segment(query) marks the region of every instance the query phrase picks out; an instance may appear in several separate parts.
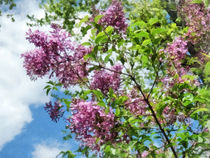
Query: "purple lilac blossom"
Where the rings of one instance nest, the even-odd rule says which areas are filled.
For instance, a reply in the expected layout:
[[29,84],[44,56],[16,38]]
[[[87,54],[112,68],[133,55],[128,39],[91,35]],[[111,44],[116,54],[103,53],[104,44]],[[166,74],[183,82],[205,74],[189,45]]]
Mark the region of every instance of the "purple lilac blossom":
[[52,119],[52,121],[58,122],[59,119],[63,116],[64,112],[64,110],[60,108],[62,108],[62,106],[57,100],[54,104],[54,106],[51,101],[48,103],[47,102],[44,108],[48,113],[49,114],[51,119]]
[[115,123],[114,119],[114,115],[111,109],[109,113],[105,113],[104,109],[97,105],[97,103],[92,101],[74,100],[72,106],[71,104],[72,115],[68,120],[70,124],[69,127],[71,131],[71,132],[76,134],[76,139],[77,139],[82,141],[84,146],[88,146],[94,150],[99,150],[101,145],[107,142],[108,141],[114,140],[114,133],[111,131],[114,127]]
[[128,100],[125,103],[126,109],[127,109],[133,114],[137,116],[140,115],[145,115],[146,113],[147,105],[142,97],[139,96],[137,90],[133,89],[127,96],[128,96]]
[[[174,41],[170,44],[168,44],[167,48],[164,50],[163,51],[166,55],[168,60],[170,61],[167,61],[170,68],[170,69],[166,70],[168,71],[168,76],[165,77],[160,80],[164,83],[164,84],[169,86],[170,87],[174,87],[172,86],[176,83],[184,83],[185,81],[182,77],[182,76],[187,75],[188,71],[189,71],[189,67],[184,67],[182,66],[182,62],[186,55],[188,51],[187,43],[182,37],[178,37],[174,39]],[[177,75],[179,76],[176,78],[173,77]]]
[[87,70],[86,63],[83,58],[83,56],[91,52],[91,48],[87,48],[83,46],[75,44],[76,43],[71,42],[70,38],[70,34],[61,29],[58,25],[52,24],[52,31],[50,31],[50,36],[38,30],[34,31],[29,30],[27,34],[27,39],[36,46],[35,50],[30,51],[25,53],[21,55],[24,59],[24,66],[27,72],[31,79],[37,79],[37,77],[42,77],[50,73],[50,77],[54,75],[58,78],[59,82],[63,84],[66,89],[70,84],[74,85],[82,81],[83,78],[87,76]]
[[110,26],[114,27],[117,31],[121,32],[125,32],[127,28],[126,20],[125,15],[123,11],[123,7],[121,3],[117,0],[113,0],[112,3],[106,11],[101,13],[103,15],[105,15],[100,19],[99,24],[106,26]]
[[192,0],[185,0],[183,6],[182,4],[180,11],[182,15],[183,13],[187,26],[189,27],[188,31],[185,36],[192,44],[196,44],[201,42],[206,41],[208,42],[210,39],[209,40],[210,26],[210,8],[205,8],[205,7],[204,3],[196,4],[197,3],[192,3]]
[[91,85],[91,89],[100,89],[104,94],[108,93],[110,88],[111,88],[115,91],[118,91],[120,86],[120,81],[121,81],[120,77],[120,73],[122,69],[122,66],[120,65],[116,65],[112,67],[111,70],[115,71],[113,72],[108,72],[105,70],[95,70],[94,73]]

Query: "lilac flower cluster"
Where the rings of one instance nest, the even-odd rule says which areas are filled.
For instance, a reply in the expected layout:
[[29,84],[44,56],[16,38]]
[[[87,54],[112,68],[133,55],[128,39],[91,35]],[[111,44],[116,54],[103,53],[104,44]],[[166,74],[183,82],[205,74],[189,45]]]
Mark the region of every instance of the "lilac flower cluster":
[[71,42],[69,33],[68,33],[63,30],[57,25],[52,25],[53,32],[52,30],[49,35],[46,34],[37,30],[33,32],[30,29],[27,35],[27,39],[37,47],[35,49],[22,55],[24,59],[24,67],[26,68],[27,74],[30,78],[34,80],[38,77],[42,77],[45,75],[50,74],[50,78],[54,74],[62,84],[67,87],[71,84],[75,84],[82,81],[80,80],[87,76],[87,70],[85,61],[83,60],[83,56],[91,51],[91,49]]
[[127,28],[126,20],[125,15],[123,11],[123,7],[121,3],[117,0],[113,0],[112,3],[106,11],[101,13],[103,15],[105,15],[99,20],[99,24],[106,26],[113,26],[117,31],[121,32],[125,32]]
[[62,108],[61,110],[62,106],[57,100],[54,104],[54,106],[51,101],[48,103],[47,102],[44,108],[48,113],[50,116],[50,117],[52,120],[53,121],[57,122],[63,115],[64,114],[64,110]]
[[[186,35],[186,36],[191,43],[194,44],[199,43],[205,41],[209,42],[210,24],[210,8],[205,8],[205,5],[202,3],[198,4],[194,3],[192,3],[192,0],[185,0],[184,4],[181,6],[180,13],[184,15],[187,26],[189,26],[189,29]],[[205,39],[206,38],[208,39]]]
[[144,99],[140,97],[135,89],[134,89],[126,96],[128,96],[128,100],[125,103],[126,109],[127,109],[133,114],[138,116],[139,115],[145,115],[146,113],[147,105],[144,100]]
[[100,89],[105,95],[109,90],[109,88],[112,88],[114,91],[118,91],[120,86],[120,81],[121,81],[120,77],[120,73],[122,70],[122,66],[120,65],[116,65],[111,68],[111,70],[114,72],[108,72],[104,70],[98,70],[100,71],[95,70],[94,73],[94,74],[91,85],[91,89]]
[[[172,86],[176,83],[182,83],[185,81],[182,77],[182,76],[187,74],[189,69],[188,67],[183,67],[182,65],[182,61],[185,57],[188,51],[187,44],[187,42],[181,37],[177,37],[179,38],[175,38],[175,40],[170,44],[168,44],[167,48],[163,51],[166,55],[169,60],[168,64],[169,68],[167,71],[168,71],[168,76],[167,76],[164,78],[162,78],[162,82],[166,85],[169,85],[169,87],[174,87]],[[177,75],[177,77],[175,78],[173,77]]]
[[180,60],[184,59],[184,58],[188,51],[187,44],[187,42],[181,37],[177,37],[179,38],[175,38],[175,40],[170,44],[168,44],[167,51],[170,55],[171,56],[169,57],[173,59],[174,63],[178,63],[177,67],[180,63]]
[[70,124],[69,128],[70,128],[71,132],[76,134],[76,139],[82,141],[84,146],[88,146],[94,150],[99,150],[101,145],[107,142],[108,141],[114,140],[115,135],[112,131],[115,125],[114,116],[113,112],[111,110],[109,113],[105,113],[105,111],[99,106],[97,106],[97,103],[92,101],[74,100],[72,106],[71,104],[72,115],[68,120]]
[[92,49],[88,49],[80,45],[74,50],[75,52],[73,56],[69,55],[64,58],[61,59],[59,63],[55,68],[54,71],[56,75],[56,77],[60,80],[58,81],[64,85],[64,87],[67,87],[72,84],[73,85],[77,84],[78,83],[83,82],[83,78],[84,78],[88,75],[87,64],[82,57],[92,51],[90,50]]

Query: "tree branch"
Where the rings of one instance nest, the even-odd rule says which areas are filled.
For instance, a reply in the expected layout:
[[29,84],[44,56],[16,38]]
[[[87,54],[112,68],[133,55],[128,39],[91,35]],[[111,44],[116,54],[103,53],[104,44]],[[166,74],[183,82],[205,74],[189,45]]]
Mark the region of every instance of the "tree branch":
[[179,158],[178,157],[175,150],[170,141],[165,131],[161,125],[151,105],[149,101],[145,95],[142,90],[141,85],[138,84],[135,78],[135,76],[134,78],[131,74],[130,76],[131,80],[135,83],[138,89],[141,93],[143,97],[145,102],[148,104],[149,108],[150,109],[155,120],[155,121],[159,127],[159,128],[163,134],[165,138],[168,143],[168,144],[170,147],[175,157],[175,158]]

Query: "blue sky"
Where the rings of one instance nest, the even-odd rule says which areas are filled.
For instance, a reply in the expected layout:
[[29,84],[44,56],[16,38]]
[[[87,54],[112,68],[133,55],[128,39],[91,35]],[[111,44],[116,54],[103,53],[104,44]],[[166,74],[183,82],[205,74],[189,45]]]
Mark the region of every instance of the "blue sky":
[[75,142],[71,141],[71,142],[62,141],[62,137],[64,136],[63,130],[65,126],[65,120],[61,120],[57,123],[52,122],[49,117],[49,116],[44,110],[42,106],[36,107],[32,105],[30,109],[32,112],[33,121],[30,123],[24,126],[21,133],[14,138],[14,140],[6,144],[3,149],[0,153],[0,157],[5,158],[18,158],[22,157],[25,158],[29,158],[33,157],[33,153],[40,144],[45,147],[54,148],[62,149],[62,148],[66,149],[66,148],[70,147],[71,150],[75,150],[78,146]]
[[[54,158],[62,150],[69,150],[67,149],[75,150],[78,145],[75,141],[63,141],[62,138],[65,134],[61,133],[65,126],[65,120],[61,120],[57,123],[50,121],[50,118],[43,108],[45,102],[49,101],[51,99],[45,95],[43,88],[47,80],[46,78],[37,80],[36,83],[30,80],[22,66],[22,59],[20,59],[20,54],[29,50],[33,49],[33,46],[28,43],[25,39],[25,32],[29,29],[26,25],[27,20],[26,17],[27,14],[34,14],[38,17],[42,17],[44,15],[43,11],[38,8],[38,0],[18,0],[17,3],[15,18],[16,20],[13,24],[10,19],[9,19],[4,16],[0,17],[0,22],[1,26],[0,31],[0,105],[0,158]],[[48,26],[40,29],[43,30],[48,30]]]

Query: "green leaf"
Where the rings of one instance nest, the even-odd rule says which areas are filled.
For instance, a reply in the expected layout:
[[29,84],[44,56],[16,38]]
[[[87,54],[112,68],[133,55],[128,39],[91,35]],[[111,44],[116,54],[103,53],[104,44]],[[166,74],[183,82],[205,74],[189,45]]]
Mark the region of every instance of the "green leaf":
[[156,34],[161,34],[167,32],[167,29],[163,28],[155,28],[157,29],[152,29],[151,32],[153,36],[158,35]]
[[151,18],[148,23],[151,25],[153,25],[158,22],[159,22],[159,19],[155,18]]
[[85,90],[87,91],[83,91],[83,96],[84,98],[88,96],[87,95],[91,94],[91,90]]
[[48,81],[47,83],[52,85],[56,84],[52,81]]
[[95,70],[99,70],[100,68],[100,67],[96,65],[94,66],[89,68],[88,71],[89,72],[91,72]]
[[94,20],[95,22],[96,23],[100,22],[98,21],[105,15],[97,15]]
[[208,130],[210,131],[210,120],[208,120],[207,123]]
[[137,119],[133,117],[130,117],[128,120],[128,121],[132,126],[136,123],[140,121],[140,120]]
[[46,91],[46,92],[47,97],[49,93],[51,89],[51,88],[48,88]]
[[115,96],[114,92],[112,88],[109,88],[109,94],[108,92],[109,98],[111,98],[115,97]]
[[149,38],[149,33],[147,32],[141,31],[143,32],[140,32],[136,34],[135,33],[135,37],[142,38],[142,37]]
[[91,29],[91,26],[89,25],[85,27],[81,27],[81,31],[83,36],[85,36],[86,35],[88,30]]
[[91,90],[96,96],[98,100],[104,99],[102,98],[104,97],[102,92],[99,90]]
[[94,53],[92,52],[88,54],[86,54],[83,58],[86,60],[90,59],[88,58],[95,60],[96,58]]
[[62,154],[62,158],[66,158],[67,155],[67,158],[75,158],[77,156],[75,155],[69,150],[65,152],[63,151],[61,151],[58,156],[55,157],[58,158],[60,154],[61,156]]
[[70,134],[68,135],[63,137],[63,141],[64,139],[65,141],[71,139],[72,137]]
[[108,62],[112,54],[113,53],[110,53],[105,57],[104,62],[107,63]]
[[209,0],[204,0],[205,7],[207,8],[209,5]]
[[101,33],[97,33],[99,34],[97,35],[95,40],[96,44],[103,43],[107,42],[108,38],[105,34],[104,32],[99,32]]
[[111,35],[114,30],[115,29],[111,26],[108,26],[105,30],[106,33],[110,35]]
[[147,46],[147,45],[152,43],[150,39],[146,39],[148,40],[144,40],[142,44],[142,46]]
[[128,100],[128,96],[120,96],[118,100],[118,103],[119,105],[124,104],[125,101]]
[[86,42],[82,43],[82,46],[90,46],[92,44],[89,42]]
[[44,89],[47,89],[52,87],[49,85],[45,86]]
[[106,146],[104,151],[108,153],[110,152],[111,147],[112,146],[108,145]]
[[92,34],[91,39],[94,40],[95,40],[95,38],[97,30],[96,28],[92,29],[91,30],[91,36]]
[[145,27],[148,25],[143,21],[138,21],[132,25],[136,26]]
[[77,27],[81,27],[82,23],[87,22],[89,20],[89,16],[87,14],[79,23],[77,26]]
[[106,104],[102,101],[100,101],[96,104],[102,107],[106,107]]
[[192,102],[194,97],[193,94],[189,93],[185,93],[184,96],[185,97],[181,100],[185,101],[188,100],[186,101],[191,101]]
[[142,55],[141,58],[141,60],[144,66],[146,66],[146,65],[148,62],[148,57],[144,55]]
[[190,3],[199,4],[200,4],[204,1],[202,0],[194,0]]
[[115,115],[118,117],[120,114],[120,108],[117,108],[115,112]]
[[205,66],[204,72],[205,76],[209,76],[210,78],[209,74],[210,76],[210,62],[208,62]]
[[199,109],[198,109],[191,114],[191,116],[192,116],[197,113],[207,111],[209,110],[206,108],[201,108]]
[[67,100],[69,99],[64,99],[64,103],[66,104],[67,111],[69,111],[71,101]]

